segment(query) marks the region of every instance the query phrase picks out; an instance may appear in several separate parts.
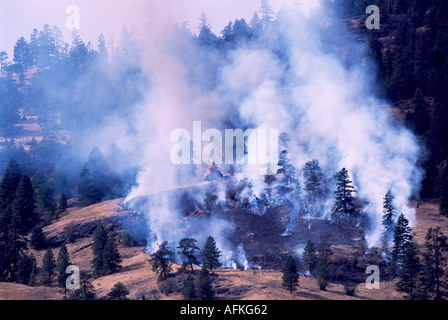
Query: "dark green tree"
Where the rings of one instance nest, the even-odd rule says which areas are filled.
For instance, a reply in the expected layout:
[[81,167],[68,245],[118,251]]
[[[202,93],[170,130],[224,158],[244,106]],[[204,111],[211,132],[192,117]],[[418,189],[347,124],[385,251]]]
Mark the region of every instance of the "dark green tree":
[[302,263],[305,270],[305,271],[309,271],[311,275],[314,275],[316,266],[318,261],[318,259],[314,245],[311,240],[308,240],[303,252],[302,259]]
[[287,290],[292,294],[296,289],[298,285],[299,281],[299,277],[297,269],[297,265],[295,259],[290,255],[289,254],[283,266],[282,270],[283,274],[282,279],[282,287]]
[[108,275],[117,272],[121,269],[121,258],[118,250],[117,243],[112,233],[107,238],[102,254],[103,263],[102,275]]
[[195,288],[196,286],[196,299],[199,300],[204,300],[208,301],[214,299],[214,293],[212,285],[210,273],[209,273],[208,269],[202,268],[196,281]]
[[221,262],[219,260],[221,253],[217,247],[216,244],[215,239],[211,236],[210,235],[207,239],[205,244],[201,252],[201,254],[202,268],[211,271],[214,269],[218,268],[221,266]]
[[35,207],[35,202],[33,194],[34,192],[31,182],[30,177],[24,174],[21,179],[17,189],[16,194],[12,207],[13,213],[20,217],[23,228],[24,235],[28,231],[35,225],[37,221],[37,217],[34,211]]
[[120,282],[117,282],[108,294],[108,297],[112,300],[128,300],[130,299],[126,297],[129,295],[130,291],[126,288],[124,284]]
[[108,236],[103,224],[99,222],[94,232],[92,249],[93,251],[93,257],[92,262],[93,274],[95,277],[99,277],[103,275],[104,265],[103,254],[106,243]]
[[318,260],[315,273],[316,273],[318,285],[320,289],[321,290],[325,291],[331,279],[331,269],[328,261],[329,255],[329,253],[325,250],[321,250],[319,254]]
[[68,207],[67,196],[66,197],[65,193],[62,193],[59,199],[58,204],[58,208],[59,214],[62,214],[66,212]]
[[396,214],[396,210],[393,203],[394,199],[394,197],[390,191],[385,195],[385,197],[383,201],[383,209],[382,224],[384,229],[383,234],[383,236],[387,238],[385,239],[390,239],[393,237],[394,223],[394,217]]
[[152,271],[157,273],[159,275],[158,280],[161,281],[166,280],[172,268],[171,264],[173,260],[174,253],[169,246],[167,240],[160,245],[158,250],[152,254],[150,259],[148,261],[152,267]]
[[32,286],[34,285],[36,273],[37,271],[37,265],[36,260],[33,254],[31,252],[28,256],[27,254],[22,255],[22,256],[18,264],[17,271],[17,281],[22,284]]
[[402,268],[405,257],[405,253],[407,249],[407,246],[411,243],[413,238],[411,234],[411,229],[409,226],[409,222],[403,214],[399,214],[396,225],[394,229],[394,244],[391,255],[391,259],[389,269],[392,274],[395,275],[399,274]]
[[444,277],[446,265],[446,261],[444,257],[444,252],[448,249],[446,236],[442,233],[440,227],[436,228],[432,228],[428,229],[425,239],[425,252],[423,253],[424,261],[424,265],[422,275],[422,280],[427,294],[434,297],[434,299],[438,300],[442,299],[442,288],[444,284]]
[[51,286],[53,279],[55,275],[56,264],[52,250],[48,248],[42,262],[42,267],[40,273],[40,277],[41,283],[46,285],[49,287]]
[[47,241],[45,235],[41,226],[37,225],[32,229],[31,234],[30,241],[30,245],[32,249],[39,250],[46,249],[47,245]]
[[192,274],[194,271],[194,265],[198,266],[200,264],[196,255],[196,250],[197,252],[200,248],[196,245],[197,241],[196,239],[188,238],[183,238],[185,239],[181,239],[179,243],[177,248],[179,249],[178,253],[182,255],[186,260],[184,263],[189,266],[190,266]]
[[195,300],[196,298],[196,289],[193,278],[192,279],[191,273],[184,282],[184,286],[182,290],[182,296],[184,300]]
[[11,213],[11,210],[7,209],[0,214],[0,277],[7,278],[11,281],[16,281],[17,267],[22,253],[26,246],[26,241],[22,234],[22,227],[20,219],[17,215]]
[[403,256],[399,273],[399,280],[396,285],[398,291],[408,293],[408,298],[412,299],[415,295],[418,288],[421,266],[420,260],[418,256],[418,250],[415,244],[411,241],[412,242],[407,243],[403,253]]
[[56,263],[56,267],[58,286],[62,288],[66,288],[66,280],[68,276],[66,272],[67,267],[71,265],[69,256],[67,248],[65,244],[62,244],[59,251]]
[[311,199],[318,199],[323,196],[324,191],[323,188],[324,181],[323,180],[323,173],[318,160],[313,160],[306,162],[302,169],[304,180],[304,189]]
[[16,191],[20,183],[22,176],[22,172],[19,165],[13,157],[9,162],[5,170],[3,178],[0,185],[0,209],[2,212],[10,206],[11,207],[16,194]]
[[341,215],[349,216],[355,213],[355,199],[353,195],[355,191],[349,176],[347,169],[343,168],[340,172],[335,175],[335,179],[337,180],[337,189],[334,193],[336,202],[335,203],[334,213]]

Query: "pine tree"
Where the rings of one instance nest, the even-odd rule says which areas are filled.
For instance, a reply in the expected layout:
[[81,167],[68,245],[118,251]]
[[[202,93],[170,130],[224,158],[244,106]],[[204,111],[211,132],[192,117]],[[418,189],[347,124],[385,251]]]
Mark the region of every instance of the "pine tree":
[[349,176],[347,169],[343,168],[339,173],[335,175],[337,182],[337,190],[334,192],[336,201],[334,211],[337,214],[349,216],[355,213],[355,199],[353,195],[355,189],[352,185],[352,181],[350,181]]
[[68,207],[67,196],[64,194],[66,193],[62,193],[59,199],[58,204],[58,208],[59,214],[62,214],[66,212]]
[[221,253],[218,249],[216,245],[216,243],[213,237],[209,236],[207,239],[202,251],[201,252],[201,257],[202,265],[203,269],[208,269],[206,270],[212,271],[212,270],[220,267],[221,266],[221,262],[219,260]]
[[59,287],[64,288],[66,287],[66,280],[68,276],[67,277],[66,271],[67,267],[71,265],[70,260],[67,248],[65,244],[62,244],[60,248],[56,264],[57,278]]
[[327,250],[322,250],[319,254],[318,261],[316,267],[316,272],[317,280],[320,290],[325,291],[328,285],[331,278],[331,271],[330,266],[328,262],[328,258],[329,254],[328,254]]
[[260,12],[261,16],[261,22],[265,28],[273,19],[275,14],[270,5],[269,0],[261,0]]
[[282,286],[283,288],[289,290],[291,294],[295,291],[298,285],[299,279],[299,275],[298,275],[296,262],[292,256],[290,255],[289,254],[286,260],[282,269],[283,274],[282,281],[283,279]]
[[5,278],[9,277],[10,281],[16,281],[17,267],[23,251],[26,247],[26,241],[22,234],[22,225],[19,217],[7,209],[0,214],[0,276],[4,275]]
[[399,274],[403,266],[403,264],[407,247],[412,241],[411,229],[408,221],[403,214],[399,214],[396,225],[394,229],[394,244],[391,255],[391,259],[389,269],[393,275]]
[[17,281],[22,284],[32,286],[34,285],[35,277],[37,269],[37,265],[36,260],[32,253],[28,254],[30,255],[23,254],[18,264],[17,269]]
[[427,294],[433,294],[435,299],[438,300],[442,299],[442,293],[441,289],[444,283],[444,271],[446,267],[446,262],[443,253],[448,248],[446,236],[441,231],[439,227],[437,228],[432,228],[428,229],[425,239],[425,245],[426,249],[423,255],[424,259],[424,267],[422,277]]
[[103,249],[102,256],[103,262],[102,275],[108,275],[116,272],[120,270],[121,266],[121,259],[115,238],[111,233],[107,238],[106,242]]
[[52,250],[48,248],[45,255],[43,259],[42,266],[40,274],[41,283],[44,284],[48,285],[48,287],[50,287],[55,273],[56,264]]
[[184,282],[184,286],[182,290],[182,294],[183,300],[195,300],[196,298],[196,289],[193,278],[192,279],[191,273]]
[[196,239],[188,238],[183,238],[185,239],[181,239],[177,248],[179,249],[178,253],[182,255],[186,260],[185,263],[190,266],[191,270],[191,272],[194,272],[194,266],[200,264],[196,255],[196,251],[200,248],[196,245],[197,241]]
[[31,182],[30,177],[25,174],[21,179],[19,185],[17,189],[16,194],[12,207],[13,213],[19,216],[23,227],[23,232],[26,233],[30,228],[34,226],[37,220],[34,210],[35,206],[35,202],[33,194],[34,192]]
[[214,299],[214,293],[211,281],[209,272],[206,268],[202,268],[195,285],[196,289],[196,293],[195,295],[197,300],[204,300],[208,301]]
[[302,168],[304,180],[304,189],[310,197],[312,199],[317,199],[323,196],[323,173],[318,160],[313,160],[307,162]]
[[412,299],[416,293],[421,269],[421,265],[418,256],[418,250],[415,244],[411,241],[412,242],[407,243],[404,251],[400,269],[399,274],[399,280],[397,283],[397,290],[408,294],[408,298]]
[[84,271],[80,271],[80,289],[77,289],[73,291],[67,299],[70,300],[95,300],[96,298],[96,294],[94,288],[94,287],[91,282],[92,278],[92,275]]
[[95,277],[99,277],[103,275],[103,266],[104,268],[103,259],[103,253],[104,249],[107,239],[107,233],[102,223],[99,222],[94,232],[92,249],[93,251],[93,261],[92,259],[93,274]]
[[10,206],[12,205],[14,198],[16,194],[16,191],[20,183],[22,176],[22,172],[17,162],[13,157],[9,162],[5,170],[4,175],[2,181],[0,185],[0,209],[2,212]]
[[148,260],[152,267],[152,271],[157,273],[159,275],[158,280],[166,280],[168,276],[171,271],[171,265],[173,258],[174,253],[169,246],[167,240],[160,245],[158,250],[151,255],[151,259]]
[[318,260],[318,258],[316,254],[316,250],[311,240],[308,240],[303,252],[302,259],[302,263],[305,269],[309,271],[311,275],[314,275],[315,270]]
[[38,250],[45,249],[47,246],[47,241],[45,235],[41,226],[40,225],[36,225],[32,230],[31,232],[30,243],[31,248]]
[[393,220],[396,213],[396,210],[393,203],[394,199],[394,198],[391,192],[389,191],[385,196],[383,203],[383,211],[382,224],[384,228],[383,235],[387,239],[391,238],[393,236],[394,224],[394,220]]
[[108,297],[112,300],[128,300],[130,299],[126,297],[130,294],[128,293],[130,293],[123,283],[119,282],[114,285],[114,286],[108,294]]

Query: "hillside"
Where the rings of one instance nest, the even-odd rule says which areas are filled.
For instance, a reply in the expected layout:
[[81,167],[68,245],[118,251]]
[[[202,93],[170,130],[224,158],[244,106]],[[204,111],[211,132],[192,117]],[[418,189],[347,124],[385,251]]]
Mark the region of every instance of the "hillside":
[[[245,271],[237,270],[221,269],[216,271],[217,276],[214,283],[218,299],[247,300],[287,300],[291,299],[302,300],[344,300],[348,299],[363,300],[382,300],[401,299],[403,295],[395,291],[395,282],[381,282],[381,290],[368,290],[364,284],[358,284],[354,298],[345,295],[344,286],[340,284],[331,284],[326,291],[320,291],[315,278],[300,276],[298,291],[292,295],[281,287],[281,281],[282,273],[277,270],[249,270]],[[92,257],[92,250],[90,246],[92,242],[91,232],[87,231],[100,220],[104,222],[108,229],[120,232],[123,221],[133,214],[120,206],[121,198],[82,209],[70,209],[70,213],[53,224],[45,227],[44,231],[51,239],[62,239],[67,232],[67,227],[71,225],[77,225],[77,239],[67,245],[72,264],[79,266],[81,270],[89,270]],[[99,298],[104,299],[115,283],[122,282],[130,291],[130,299],[153,299],[170,300],[183,299],[179,293],[167,294],[161,293],[157,281],[157,277],[147,262],[149,255],[144,253],[144,247],[126,247],[119,245],[119,251],[123,261],[123,269],[118,273],[96,279],[92,282]],[[46,287],[42,286],[32,287],[11,283],[0,283],[0,300],[41,300],[62,299],[64,295],[62,289],[54,287]],[[429,227],[441,227],[444,232],[448,234],[448,218],[441,217],[437,212],[438,207],[436,203],[427,202],[421,204],[417,211],[419,223],[413,231],[416,241],[420,246],[424,246],[424,237]],[[39,268],[45,251],[33,251]],[[54,253],[57,257],[58,248],[54,248]]]

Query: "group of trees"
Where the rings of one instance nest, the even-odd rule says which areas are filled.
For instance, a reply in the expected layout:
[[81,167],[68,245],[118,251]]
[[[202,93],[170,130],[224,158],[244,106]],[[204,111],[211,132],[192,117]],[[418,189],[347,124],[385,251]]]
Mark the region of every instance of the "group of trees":
[[[202,250],[197,246],[197,239],[185,238],[180,240],[178,246],[178,253],[183,260],[182,266],[178,272],[182,273],[189,269],[188,277],[184,281],[184,285],[182,290],[182,294],[185,300],[212,300],[214,297],[214,292],[212,286],[211,272],[215,269],[221,266],[220,258],[221,253],[217,247],[215,240],[212,236],[209,236],[206,241]],[[151,255],[150,263],[153,271],[157,273],[159,281],[165,281],[169,277],[172,270],[172,265],[175,253],[169,246],[168,242],[165,242],[160,245],[158,250]],[[194,266],[202,266],[199,274],[195,276]]]

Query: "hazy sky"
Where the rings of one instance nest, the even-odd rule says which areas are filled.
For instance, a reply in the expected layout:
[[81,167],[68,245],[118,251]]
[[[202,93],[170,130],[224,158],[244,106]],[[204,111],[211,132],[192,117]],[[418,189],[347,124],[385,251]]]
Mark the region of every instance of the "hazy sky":
[[[0,7],[0,50],[6,50],[11,56],[15,41],[22,35],[28,40],[31,33],[34,28],[41,30],[44,24],[57,25],[63,32],[65,41],[70,42],[71,30],[66,28],[66,22],[70,15],[66,13],[67,6],[74,5],[79,8],[80,16],[80,27],[79,32],[85,42],[91,41],[96,48],[98,36],[103,33],[107,40],[111,38],[118,39],[123,26],[136,26],[141,29],[147,23],[158,26],[167,27],[188,20],[192,31],[196,31],[201,13],[205,13],[213,27],[213,31],[218,34],[231,19],[244,18],[249,22],[254,12],[260,5],[260,0],[130,0],[126,1],[122,0],[1,0]],[[291,5],[302,2],[308,7],[310,3],[314,3],[318,0],[271,0],[271,5],[276,13],[284,3]]]

